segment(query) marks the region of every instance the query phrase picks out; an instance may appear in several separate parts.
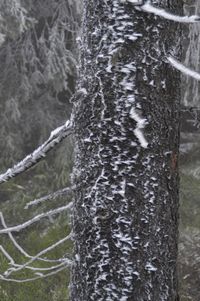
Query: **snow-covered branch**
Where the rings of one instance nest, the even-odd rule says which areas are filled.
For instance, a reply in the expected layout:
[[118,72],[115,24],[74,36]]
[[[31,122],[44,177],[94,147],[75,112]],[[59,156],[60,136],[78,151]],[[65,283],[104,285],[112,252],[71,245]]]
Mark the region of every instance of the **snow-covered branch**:
[[[20,266],[15,268],[11,268],[7,274],[7,276],[14,272],[20,271],[28,266],[33,262],[43,255],[52,250],[58,246],[62,244],[68,240],[70,240],[72,238],[72,234],[69,234],[69,235],[58,241],[52,245],[45,249],[41,251],[25,263],[21,265]],[[65,258],[61,260],[66,263],[67,266],[71,266],[73,264],[72,260],[68,259],[69,258]]]
[[[10,255],[5,249],[2,245],[0,245],[0,249],[4,255],[9,261],[9,264],[13,266],[12,267],[5,271],[4,274],[6,276],[10,275],[11,273],[15,271],[15,268],[19,268],[22,267],[22,264],[16,264],[14,260]],[[54,270],[61,267],[61,266],[66,265],[66,260],[60,260],[59,264],[50,266],[48,267],[33,267],[28,265],[23,268],[31,270],[35,272],[40,271],[49,271]]]
[[72,126],[71,121],[67,121],[65,124],[57,128],[53,131],[51,133],[49,138],[40,146],[32,153],[27,156],[21,161],[15,165],[11,168],[10,168],[4,173],[0,175],[0,184],[7,181],[12,178],[13,178],[17,175],[29,169],[37,163],[46,156],[47,153],[64,139],[72,133]]
[[[25,209],[27,209],[31,206],[37,205],[46,201],[53,200],[63,195],[69,194],[71,193],[73,188],[66,187],[66,188],[58,190],[58,191],[52,193],[40,198],[34,200],[26,204]],[[72,203],[71,204],[72,206]]]
[[[147,1],[144,3],[144,1],[130,0],[122,0],[122,2],[127,2],[132,4],[138,8],[136,9],[138,9],[145,12],[150,13],[155,15],[166,19],[169,20],[181,23],[195,23],[200,21],[200,16],[196,15],[188,16],[182,16],[176,15],[166,11],[166,10],[156,7],[151,4],[151,1]],[[142,1],[144,4],[142,6]]]
[[71,208],[72,204],[70,203],[66,205],[53,210],[51,210],[45,213],[42,213],[27,221],[19,225],[10,227],[5,229],[1,229],[0,232],[0,234],[12,232],[17,232],[21,231],[21,230],[26,228],[34,223],[39,221],[43,218],[58,214],[66,210],[69,210]]
[[189,76],[199,81],[200,81],[200,73],[197,72],[185,66],[180,62],[171,56],[168,56],[167,59],[171,65],[181,72],[188,76]]
[[[19,252],[23,255],[28,258],[33,258],[33,256],[29,255],[18,243],[15,239],[11,232],[8,232],[8,235],[13,244]],[[42,258],[38,257],[37,260],[52,263],[61,262],[61,259],[52,259]],[[0,214],[0,219],[2,224],[5,230],[7,227],[7,226],[3,215],[1,211]],[[12,260],[13,259],[8,257],[5,255],[9,255],[8,253],[4,253],[5,249],[2,249],[3,248],[1,245],[1,248],[2,251],[6,257],[10,260]]]
[[13,259],[4,248],[1,244],[0,246],[0,250],[7,259],[8,259],[9,263],[9,264],[14,265],[14,260]]
[[[56,265],[53,265],[49,267],[33,267],[28,265],[22,268],[27,269],[28,269],[34,272],[43,271],[43,272],[48,271],[54,270],[61,267],[61,266],[66,265],[66,262],[64,261]],[[13,266],[4,272],[5,277],[6,276],[8,276],[14,272],[15,272],[15,268],[21,268],[22,266],[22,264],[20,264],[12,263]]]
[[22,283],[29,282],[42,278],[46,278],[50,276],[54,275],[67,268],[69,266],[67,265],[64,266],[60,268],[55,270],[55,271],[45,274],[39,273],[38,271],[37,275],[39,275],[31,278],[19,279],[10,278],[6,278],[4,275],[0,274],[0,279],[5,281],[10,282]]
[[[63,269],[69,266],[71,266],[72,262],[72,260],[68,258],[61,258],[58,260],[50,260],[41,258],[41,256],[45,254],[66,241],[70,239],[72,235],[70,234],[64,238],[58,241],[40,252],[34,256],[31,256],[24,251],[24,250],[16,241],[10,232],[8,232],[8,235],[11,240],[17,249],[24,255],[30,259],[25,263],[23,264],[17,264],[12,257],[5,249],[1,244],[0,246],[0,250],[7,259],[9,262],[10,268],[6,270],[3,274],[4,275],[0,274],[0,279],[7,281],[21,282],[25,282],[34,280],[56,274],[57,273]],[[32,271],[36,276],[32,278],[27,279],[20,279],[8,278],[8,276],[14,272],[16,272],[24,269],[28,269]],[[53,263],[55,264],[47,267],[36,267],[30,266],[30,264],[37,260],[41,260],[47,262]],[[0,213],[0,217],[2,224],[6,231],[7,227],[2,213]],[[48,272],[50,271],[52,272],[48,273],[43,274],[43,272]]]

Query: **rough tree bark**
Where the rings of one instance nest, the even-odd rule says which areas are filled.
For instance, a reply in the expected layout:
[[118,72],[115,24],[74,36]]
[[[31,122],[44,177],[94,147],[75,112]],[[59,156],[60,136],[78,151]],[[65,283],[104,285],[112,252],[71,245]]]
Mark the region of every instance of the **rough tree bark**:
[[[179,56],[180,29],[178,25],[137,10],[130,2],[116,0],[84,0],[84,14],[81,47],[81,58],[79,87],[86,95],[74,103],[75,147],[75,165],[73,175],[73,184],[77,186],[74,197],[73,225],[75,245],[75,264],[72,271],[71,295],[72,301],[178,301],[176,263],[177,255],[178,193],[179,180],[178,175],[179,120],[180,82],[179,74],[167,63],[166,55]],[[182,14],[182,0],[154,0],[154,4],[176,13]]]

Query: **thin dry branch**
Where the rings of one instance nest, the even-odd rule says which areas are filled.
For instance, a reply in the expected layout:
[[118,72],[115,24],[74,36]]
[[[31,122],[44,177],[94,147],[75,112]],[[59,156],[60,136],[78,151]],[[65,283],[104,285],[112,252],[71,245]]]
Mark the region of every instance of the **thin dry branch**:
[[[62,244],[68,240],[70,240],[72,238],[72,234],[70,233],[69,235],[58,241],[52,245],[45,249],[41,251],[32,258],[25,263],[19,267],[14,268],[14,267],[7,271],[7,275],[8,277],[11,273],[19,271],[26,268],[28,266],[33,262],[43,255],[52,250],[61,244]],[[71,266],[73,262],[68,258],[64,258],[63,260],[66,264],[66,266]]]
[[[29,281],[34,280],[55,274],[56,273],[63,269],[63,266],[68,267],[72,265],[72,261],[68,258],[63,258],[59,260],[59,264],[44,268],[30,266],[30,264],[37,260],[43,255],[68,240],[71,239],[71,234],[62,239],[45,249],[41,251],[36,255],[30,257],[32,258],[25,263],[23,264],[16,264],[14,260],[11,256],[4,248],[1,244],[0,249],[4,255],[8,260],[11,267],[5,271],[3,275],[1,273],[0,275],[0,279],[8,281],[21,282],[27,282],[28,280],[28,279],[24,279],[23,281],[19,279],[20,280],[9,278],[11,279],[7,278],[7,277],[14,272],[16,272],[24,269],[28,269],[33,271],[36,275],[40,274],[41,275],[31,278],[30,277]],[[41,272],[51,271],[52,270],[56,270],[52,272],[47,274],[42,274]]]
[[[14,259],[11,256],[5,249],[2,245],[0,245],[0,249],[4,255],[8,260],[11,267],[5,271],[3,275],[5,276],[5,277],[9,275],[13,272],[14,272],[16,268],[18,268],[22,267],[23,264],[19,264],[15,263]],[[40,272],[42,271],[44,272],[53,270],[57,269],[61,267],[67,263],[67,260],[62,260],[62,263],[60,260],[60,263],[56,265],[54,265],[44,268],[37,267],[33,267],[28,265],[22,268],[27,269],[28,269],[32,271],[36,274],[39,270]]]
[[[53,265],[49,267],[44,268],[40,267],[33,267],[28,265],[22,268],[27,269],[28,269],[35,272],[35,273],[39,271],[43,272],[48,271],[54,270],[61,267],[61,266],[66,265],[66,262],[64,261],[56,265]],[[4,272],[5,277],[6,276],[9,275],[16,270],[14,269],[20,267],[24,266],[21,264],[19,264],[13,263],[11,268],[10,268]]]
[[[5,231],[8,233],[9,237],[17,249],[25,256],[30,258],[26,263],[22,264],[17,264],[12,257],[5,249],[2,245],[0,245],[0,249],[1,251],[8,260],[11,267],[5,271],[3,275],[0,275],[0,279],[5,280],[6,280],[8,276],[14,272],[24,269],[28,269],[33,271],[36,275],[39,272],[45,272],[54,270],[56,270],[48,274],[43,275],[45,274],[40,273],[40,276],[35,277],[29,279],[30,281],[45,277],[48,275],[52,275],[60,271],[60,268],[64,267],[62,265],[69,266],[73,263],[72,262],[69,258],[61,258],[58,260],[53,260],[51,261],[47,259],[46,260],[40,257],[41,256],[50,251],[67,240],[71,239],[71,234],[70,234],[64,238],[58,241],[52,245],[41,251],[37,254],[35,256],[31,256],[27,254],[24,250],[15,240],[11,233],[7,227],[2,213],[0,211],[0,218]],[[42,268],[38,267],[33,267],[29,265],[36,260],[40,260],[48,262],[59,262],[57,265],[53,265],[49,267]],[[19,281],[16,279],[8,279],[8,281],[13,281],[17,282]],[[55,210],[51,210],[50,214],[55,213]],[[24,278],[23,283],[25,279],[25,283],[28,280]],[[63,210],[63,207],[57,209]],[[20,280],[19,280],[20,283],[22,281]],[[37,215],[36,218],[38,217]]]
[[186,16],[181,16],[173,14],[161,8],[155,6],[151,4],[151,1],[147,0],[148,1],[140,0],[121,0],[122,3],[129,3],[133,5],[139,10],[145,12],[150,13],[168,20],[180,23],[195,23],[200,21],[200,16],[196,15]]
[[41,273],[37,273],[38,275],[38,276],[31,278],[22,279],[6,278],[4,275],[0,274],[0,279],[8,282],[22,283],[29,282],[43,278],[46,278],[50,276],[54,275],[67,268],[69,266],[67,265],[63,266],[65,267],[60,268],[55,271],[45,274],[45,275]]
[[68,120],[65,124],[57,128],[53,131],[51,133],[49,138],[40,146],[32,153],[27,156],[21,161],[15,165],[11,168],[10,168],[4,173],[0,175],[0,184],[7,181],[12,178],[31,168],[33,166],[46,156],[47,153],[53,148],[61,142],[61,141],[72,133],[72,125],[70,120]]
[[46,201],[52,200],[56,199],[56,198],[64,195],[69,194],[72,192],[73,188],[71,187],[67,187],[62,189],[61,189],[57,191],[42,197],[34,200],[26,204],[25,209],[27,209],[31,206],[37,205]]
[[[13,236],[11,232],[9,232],[8,235],[13,244],[19,252],[23,255],[28,258],[33,258],[34,256],[29,255],[18,243]],[[42,258],[38,257],[37,260],[46,262],[51,263],[61,262],[64,260],[62,259],[52,259]],[[1,211],[0,213],[0,219],[3,226],[6,230],[7,226],[4,217]],[[5,249],[2,250],[3,247],[1,245],[1,248],[0,248],[4,254]],[[6,257],[10,260],[13,259],[10,257]],[[7,252],[6,255],[8,255],[10,256]]]
[[200,81],[200,73],[196,72],[197,71],[192,70],[184,65],[173,57],[172,56],[168,56],[167,59],[171,65],[182,73],[195,79],[199,81]]
[[21,231],[21,230],[26,228],[34,223],[39,221],[43,218],[58,214],[66,210],[69,210],[71,208],[72,204],[73,203],[70,203],[66,205],[44,213],[42,213],[23,223],[16,226],[9,227],[5,229],[1,229],[0,232],[0,234],[3,234],[11,232],[17,232]]
[[1,251],[8,260],[11,265],[14,265],[15,263],[13,259],[4,248],[2,245],[0,245],[0,249]]

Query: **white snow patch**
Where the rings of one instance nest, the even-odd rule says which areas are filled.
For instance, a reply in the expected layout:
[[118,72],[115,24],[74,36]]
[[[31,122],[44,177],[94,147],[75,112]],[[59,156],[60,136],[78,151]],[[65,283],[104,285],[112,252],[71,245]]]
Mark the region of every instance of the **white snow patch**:
[[75,260],[78,262],[80,262],[80,255],[78,254],[75,255]]
[[50,139],[56,136],[63,128],[63,126],[59,126],[61,127],[58,127],[52,131],[50,135]]
[[5,42],[6,36],[5,34],[1,33],[0,34],[0,46]]
[[143,0],[121,0],[121,3],[127,3],[128,2],[132,4],[137,6],[138,5],[142,5],[143,4]]
[[139,277],[140,276],[138,272],[134,271],[133,274]]
[[135,41],[139,38],[137,36],[133,35],[126,35],[125,37],[132,41]]
[[151,263],[147,263],[145,267],[148,271],[153,271],[153,272],[157,271],[157,268],[152,265]]
[[143,129],[144,128],[146,123],[146,119],[142,118],[140,118],[140,117],[136,112],[134,107],[132,107],[130,111],[130,118],[131,118],[136,121],[137,125],[136,124],[136,129],[134,131],[135,136],[137,137],[140,143],[140,144],[143,148],[147,148],[148,144],[148,143],[145,138],[141,129]]
[[84,88],[82,88],[77,91],[81,93],[82,93],[85,97],[88,93],[86,89]]

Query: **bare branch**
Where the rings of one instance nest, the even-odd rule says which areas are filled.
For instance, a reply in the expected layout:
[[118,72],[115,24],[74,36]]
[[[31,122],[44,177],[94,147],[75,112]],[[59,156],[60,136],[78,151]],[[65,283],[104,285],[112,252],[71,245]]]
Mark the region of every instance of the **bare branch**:
[[31,278],[21,279],[7,278],[3,275],[0,274],[0,279],[8,282],[12,282],[21,283],[30,282],[38,279],[45,278],[49,277],[50,276],[54,275],[67,268],[69,266],[67,265],[63,266],[65,267],[60,268],[55,271],[45,274],[45,275],[41,273],[37,273],[38,275],[38,276]]
[[[61,243],[63,243],[66,239],[70,239],[71,236],[69,235],[65,238],[57,242],[41,252],[35,256],[29,256],[17,243],[13,237],[11,233],[8,233],[9,236],[14,243],[15,246],[17,246],[17,249],[20,249],[21,253],[31,258],[29,261],[24,264],[16,264],[14,260],[10,255],[4,248],[1,244],[0,249],[4,255],[9,261],[9,263],[12,267],[8,269],[4,272],[4,275],[0,275],[0,279],[6,280],[3,278],[7,277],[14,272],[15,272],[22,269],[27,269],[31,270],[36,274],[38,274],[38,271],[43,272],[54,270],[56,270],[55,273],[58,272],[63,265],[67,266],[71,265],[72,261],[71,260],[67,258],[63,258],[55,261],[60,263],[59,264],[48,267],[41,268],[39,267],[33,267],[28,264],[31,263],[37,260],[41,259],[39,254],[44,254],[50,250],[51,250]],[[6,227],[5,221],[2,213],[0,213],[1,220],[3,224],[4,227]],[[43,275],[42,273],[39,277],[43,277],[47,275],[47,274]],[[31,280],[38,279],[38,276],[34,278],[30,278],[33,279]],[[54,261],[44,260],[44,261],[48,262],[52,262]]]
[[[23,255],[28,258],[33,258],[33,256],[29,255],[18,243],[13,236],[11,232],[9,232],[8,235],[10,239],[18,251]],[[60,262],[64,260],[62,259],[52,259],[42,258],[38,257],[37,260],[46,262],[51,263]],[[0,219],[2,224],[5,229],[7,228],[7,226],[5,222],[4,217],[1,211],[0,213]],[[4,248],[1,246],[0,248],[6,257],[9,259],[12,264],[14,264],[14,261],[11,257],[7,257],[6,255],[10,256],[9,255],[7,252],[6,254],[4,253],[5,249],[1,249]],[[13,260],[12,263],[11,260],[12,260]]]
[[61,212],[70,209],[72,205],[72,203],[70,203],[66,205],[53,210],[51,210],[45,213],[42,213],[27,221],[22,224],[15,226],[10,227],[5,229],[1,229],[0,232],[0,234],[12,232],[19,232],[21,230],[26,228],[32,224],[39,221],[43,218],[45,217],[49,217],[53,215],[61,213]]
[[[4,255],[9,261],[9,263],[13,266],[3,273],[5,274],[4,275],[0,275],[0,279],[9,281],[8,276],[14,272],[21,271],[19,270],[25,269],[29,269],[35,272],[35,274],[39,274],[38,271],[44,271],[57,270],[48,274],[44,274],[40,273],[39,277],[30,278],[30,281],[36,279],[45,277],[49,275],[52,275],[60,271],[60,268],[63,268],[63,266],[67,267],[71,265],[72,261],[71,260],[67,258],[63,258],[58,265],[56,265],[49,267],[46,268],[32,267],[28,265],[38,259],[41,255],[43,255],[71,238],[71,234],[68,235],[68,236],[60,240],[54,244],[44,250],[43,250],[36,255],[34,256],[28,261],[24,264],[16,264],[14,260],[3,247],[3,246],[0,245],[0,249]],[[10,279],[10,281],[13,280],[18,280],[16,279]],[[25,279],[26,283],[27,279]],[[21,281],[20,279],[19,282]]]
[[15,264],[14,260],[8,253],[1,244],[0,247],[0,249],[4,255],[9,261],[10,264],[13,265]]
[[0,175],[0,184],[7,181],[12,178],[31,168],[33,166],[46,156],[47,153],[64,139],[72,133],[72,126],[71,121],[67,121],[65,124],[57,128],[53,131],[51,133],[49,138],[40,146],[32,153],[30,154],[21,161],[15,165],[11,168],[8,169],[5,173]]
[[[22,268],[27,269],[34,271],[49,271],[54,270],[64,265],[66,265],[66,262],[64,261],[60,263],[59,264],[44,268],[37,267],[33,267],[28,265]],[[22,264],[18,264],[14,263],[13,265],[14,266],[10,268],[6,271],[4,273],[5,276],[9,275],[13,272],[15,271],[15,267],[22,267]]]
[[[4,272],[4,276],[6,277],[10,275],[11,273],[15,271],[16,268],[20,268],[24,265],[20,264],[16,264],[14,260],[10,255],[4,248],[1,244],[0,247],[0,249],[4,255],[9,261],[9,264],[13,266],[12,267],[8,269]],[[28,265],[22,268],[27,269],[34,271],[35,273],[39,271],[49,271],[57,269],[63,266],[64,265],[66,265],[68,261],[65,259],[63,259],[59,264],[44,268],[37,267],[33,267]]]
[[167,59],[171,65],[181,72],[199,81],[200,81],[200,73],[197,72],[185,66],[180,62],[171,56],[168,56]]
[[69,187],[62,189],[45,196],[38,199],[36,199],[26,204],[25,209],[27,209],[31,206],[38,205],[38,204],[49,200],[53,200],[58,197],[72,192],[73,188]]
[[[45,249],[41,251],[37,254],[34,256],[24,264],[19,267],[13,268],[12,269],[12,270],[7,273],[8,277],[11,273],[19,271],[25,268],[31,264],[33,262],[46,253],[52,250],[61,244],[62,244],[66,241],[71,239],[72,238],[72,234],[69,234],[69,235],[58,241],[52,245]],[[66,264],[67,266],[71,266],[73,262],[69,259],[68,258],[64,258],[63,260]]]
[[135,6],[142,6],[144,4],[144,0],[122,0],[119,2],[124,3],[130,3]]

